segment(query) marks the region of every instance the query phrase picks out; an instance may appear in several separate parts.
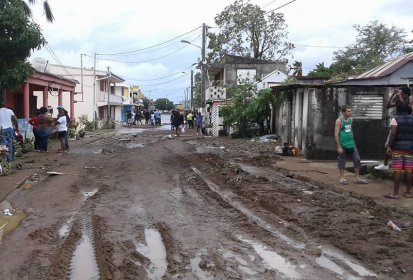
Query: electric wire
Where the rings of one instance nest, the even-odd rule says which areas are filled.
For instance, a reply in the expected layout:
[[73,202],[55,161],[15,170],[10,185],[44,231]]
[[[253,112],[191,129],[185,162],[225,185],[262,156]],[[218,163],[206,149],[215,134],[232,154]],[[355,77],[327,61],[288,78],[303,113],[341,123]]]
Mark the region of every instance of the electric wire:
[[[136,64],[150,62],[159,60],[172,55],[178,52],[187,47],[188,47],[189,44],[185,44],[184,46],[178,49],[163,56],[151,59],[139,61],[122,61],[114,59],[102,58],[97,58],[97,60],[104,61],[109,61],[122,63],[129,64]],[[191,43],[200,37],[199,35],[198,37],[194,39]]]
[[268,6],[277,1],[278,0],[274,0],[270,2],[263,6],[262,8],[264,8]]
[[130,51],[115,53],[106,53],[108,54],[102,53],[98,55],[101,55],[113,56],[127,54],[137,52],[144,50],[145,50],[159,46],[170,42],[180,38],[197,30],[201,28],[201,26],[198,26],[198,27],[178,36],[163,42],[150,46],[140,49]]
[[296,1],[297,0],[293,0],[289,2],[280,6],[265,13],[266,14],[267,14],[282,8]]

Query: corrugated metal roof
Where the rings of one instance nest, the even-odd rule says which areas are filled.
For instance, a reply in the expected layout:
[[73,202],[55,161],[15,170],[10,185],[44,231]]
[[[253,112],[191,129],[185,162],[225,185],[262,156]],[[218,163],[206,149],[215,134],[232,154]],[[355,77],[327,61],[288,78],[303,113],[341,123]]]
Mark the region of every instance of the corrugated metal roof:
[[391,74],[405,64],[410,61],[413,61],[413,52],[399,57],[395,59],[366,72],[356,77],[355,79],[370,79],[379,78],[387,76]]

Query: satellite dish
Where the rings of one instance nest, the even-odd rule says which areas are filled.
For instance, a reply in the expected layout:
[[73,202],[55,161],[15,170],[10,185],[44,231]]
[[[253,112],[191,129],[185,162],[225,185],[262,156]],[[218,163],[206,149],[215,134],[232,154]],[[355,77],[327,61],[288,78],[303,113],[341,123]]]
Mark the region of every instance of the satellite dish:
[[37,57],[33,59],[31,63],[32,67],[37,71],[43,73],[48,72],[49,66],[48,61],[46,59],[39,57]]

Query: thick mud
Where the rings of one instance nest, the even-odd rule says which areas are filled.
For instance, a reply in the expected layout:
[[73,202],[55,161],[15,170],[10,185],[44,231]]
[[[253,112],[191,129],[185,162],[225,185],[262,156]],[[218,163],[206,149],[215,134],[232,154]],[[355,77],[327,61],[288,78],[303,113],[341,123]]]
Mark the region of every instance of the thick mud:
[[[215,139],[198,137],[188,132],[179,140],[172,139],[168,126],[154,129],[123,128],[115,133],[97,135],[93,140],[73,145],[69,154],[48,162],[46,170],[39,170],[36,181],[30,188],[21,188],[7,199],[26,217],[18,228],[3,238],[0,250],[0,279],[412,279],[413,236],[412,218],[386,210],[369,199],[358,199],[292,178],[276,171],[273,164],[283,159],[273,155],[273,144],[219,138]],[[393,231],[385,226],[389,219],[396,220],[403,232]],[[47,170],[65,174],[50,177]]]

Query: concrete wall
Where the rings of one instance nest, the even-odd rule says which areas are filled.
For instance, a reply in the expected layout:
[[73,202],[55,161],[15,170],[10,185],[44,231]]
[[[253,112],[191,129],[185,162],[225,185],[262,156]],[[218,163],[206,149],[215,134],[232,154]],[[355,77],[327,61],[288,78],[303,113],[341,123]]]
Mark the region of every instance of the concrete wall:
[[[337,159],[337,154],[334,133],[335,122],[339,115],[341,106],[347,104],[351,104],[351,95],[360,93],[360,87],[347,87],[345,88],[301,88],[291,90],[289,101],[278,108],[277,113],[277,130],[283,141],[291,143],[300,148],[308,159]],[[353,124],[353,130],[356,144],[362,159],[383,159],[385,151],[383,147],[388,133],[388,127],[390,111],[386,110],[383,105],[383,119],[359,119],[355,118]],[[363,88],[363,93],[379,95],[383,96],[383,103],[385,105],[393,89],[385,87],[371,87],[369,88]]]

